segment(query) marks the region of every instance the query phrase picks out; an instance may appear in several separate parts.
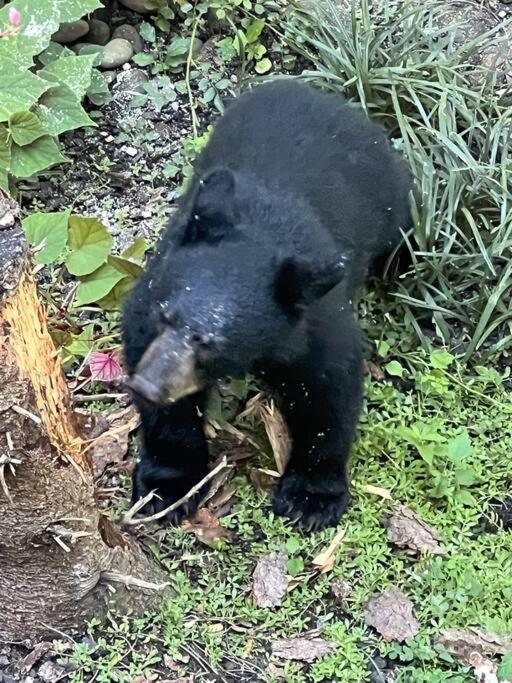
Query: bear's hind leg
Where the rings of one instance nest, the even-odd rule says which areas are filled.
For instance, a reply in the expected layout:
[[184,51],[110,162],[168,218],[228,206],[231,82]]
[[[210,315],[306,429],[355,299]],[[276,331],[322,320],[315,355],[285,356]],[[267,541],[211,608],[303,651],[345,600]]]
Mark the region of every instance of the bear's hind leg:
[[[182,497],[208,473],[208,450],[202,419],[205,397],[202,393],[181,400],[170,406],[159,406],[151,404],[139,398],[135,400],[141,416],[142,440],[140,455],[133,474],[132,500],[135,502],[155,489],[157,494],[143,510],[144,515],[163,510]],[[201,492],[190,499],[182,506],[167,516],[164,521],[177,522],[183,515],[195,512]]]

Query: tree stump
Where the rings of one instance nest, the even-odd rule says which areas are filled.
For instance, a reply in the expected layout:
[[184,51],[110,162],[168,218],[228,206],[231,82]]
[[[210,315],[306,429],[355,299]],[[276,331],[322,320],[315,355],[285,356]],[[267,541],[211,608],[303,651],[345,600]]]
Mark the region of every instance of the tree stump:
[[86,443],[79,436],[66,383],[60,365],[60,360],[47,329],[45,315],[37,295],[28,248],[19,223],[16,204],[0,195],[0,224],[8,227],[0,228],[0,640],[14,641],[39,639],[59,631],[77,630],[93,617],[103,618],[109,609],[150,608],[156,600],[160,603],[168,588],[160,569],[151,563],[138,544],[101,514],[95,501],[94,486]]

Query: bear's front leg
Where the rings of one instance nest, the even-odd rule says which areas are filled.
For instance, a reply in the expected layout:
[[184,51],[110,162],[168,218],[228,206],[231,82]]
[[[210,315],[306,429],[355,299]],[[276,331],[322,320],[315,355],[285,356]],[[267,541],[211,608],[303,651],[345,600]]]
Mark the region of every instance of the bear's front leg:
[[[136,396],[135,400],[141,416],[142,444],[139,460],[133,474],[133,486],[132,499],[134,503],[155,489],[157,494],[143,510],[144,514],[151,514],[163,510],[182,497],[207,474],[208,452],[202,417],[205,401],[204,394],[196,394],[168,406],[157,406]],[[183,515],[194,513],[201,492],[190,499],[182,506],[168,515],[165,519],[173,523],[177,522]]]
[[289,429],[292,441],[291,458],[273,502],[273,509],[277,514],[288,517],[309,531],[337,525],[349,502],[349,490],[347,466],[361,405],[362,389],[362,360],[357,343],[349,353],[346,349],[338,349],[340,354],[337,359],[327,359],[313,355],[299,363],[283,368],[277,375],[279,381],[275,388],[281,400],[281,408]]

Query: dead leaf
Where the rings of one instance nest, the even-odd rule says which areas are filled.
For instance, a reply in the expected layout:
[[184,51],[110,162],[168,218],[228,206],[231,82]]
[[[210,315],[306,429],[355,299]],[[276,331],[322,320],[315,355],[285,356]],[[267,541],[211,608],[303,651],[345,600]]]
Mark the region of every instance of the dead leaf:
[[128,406],[128,407],[105,415],[109,428],[93,440],[92,445],[92,457],[93,471],[95,478],[99,477],[108,465],[121,462],[126,454],[128,449],[128,442],[130,433],[136,429],[140,423],[140,418],[134,406]]
[[259,607],[276,607],[281,605],[283,598],[287,591],[288,585],[288,581],[286,568],[288,559],[286,553],[270,553],[260,558],[253,573],[253,583],[252,594],[255,604]]
[[498,683],[497,666],[489,659],[484,657],[480,654],[475,652],[470,656],[470,664],[473,668],[473,672],[478,683]]
[[231,500],[236,492],[236,486],[230,486],[218,492],[208,500],[207,507],[214,513],[216,517],[224,516],[231,507]]
[[370,485],[363,486],[363,491],[380,497],[387,500],[392,500],[391,492],[387,489],[381,487]]
[[233,535],[231,531],[222,527],[219,522],[218,518],[207,508],[200,508],[191,519],[185,519],[181,524],[181,528],[194,533],[199,541],[210,547],[215,547],[221,541],[231,542],[233,539]]
[[284,472],[290,456],[291,446],[291,441],[287,427],[283,417],[276,407],[273,401],[268,402],[264,401],[260,407],[260,415],[264,425],[272,450],[276,464],[276,468],[281,476]]
[[388,539],[398,547],[405,548],[412,554],[424,552],[428,552],[432,554],[446,554],[445,550],[440,544],[442,539],[433,527],[429,525],[424,521],[412,510],[404,505],[399,505],[394,507],[392,516],[386,522]]
[[489,656],[504,655],[512,652],[512,636],[507,635],[503,636],[483,631],[479,629],[460,630],[456,629],[447,629],[442,634],[436,638],[436,642],[442,645],[457,659],[466,665],[471,665],[471,656],[476,653],[485,656]]
[[385,640],[395,640],[402,642],[415,636],[419,629],[419,625],[413,614],[413,605],[409,598],[400,590],[393,586],[388,588],[383,593],[370,597],[365,609],[365,620],[368,625],[374,627]]
[[385,380],[385,374],[380,366],[368,360],[365,365],[366,365],[366,369],[372,378],[379,382]]
[[331,585],[331,592],[338,603],[343,603],[346,599],[351,593],[353,589],[350,583],[339,578],[335,578]]
[[168,654],[164,654],[163,660],[165,665],[170,671],[175,672],[179,671],[180,667],[180,665],[171,657]]
[[251,468],[249,475],[252,483],[255,487],[257,489],[265,491],[272,491],[276,488],[278,479],[280,478],[279,472],[262,468]]
[[53,647],[51,642],[44,641],[37,644],[34,648],[23,660],[21,667],[21,675],[27,675],[37,662]]
[[337,643],[333,641],[328,641],[319,637],[310,639],[298,637],[291,639],[279,639],[272,641],[271,646],[272,654],[283,659],[290,660],[297,660],[307,662],[312,662],[330,653],[337,647]]
[[327,548],[315,557],[312,562],[316,567],[320,569],[321,574],[327,573],[333,569],[336,559],[336,552],[345,535],[345,530],[340,530],[335,536]]

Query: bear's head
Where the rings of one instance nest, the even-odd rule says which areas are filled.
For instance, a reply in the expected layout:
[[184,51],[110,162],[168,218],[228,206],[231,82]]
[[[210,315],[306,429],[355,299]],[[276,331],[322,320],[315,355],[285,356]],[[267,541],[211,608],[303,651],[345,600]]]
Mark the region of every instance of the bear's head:
[[[312,224],[314,217],[304,215],[302,208],[282,207],[277,199],[262,190],[251,192],[251,186],[231,171],[219,168],[198,182],[184,206],[177,224],[161,247],[164,251],[148,278],[152,289],[150,309],[145,313],[151,318],[157,332],[143,354],[129,382],[132,388],[150,401],[161,404],[171,403],[200,390],[212,380],[228,376],[239,377],[254,371],[257,366],[268,361],[285,362],[291,353],[302,353],[306,342],[306,311],[343,279],[346,258],[338,254],[320,226]],[[318,232],[320,238],[315,242],[307,232]]]

